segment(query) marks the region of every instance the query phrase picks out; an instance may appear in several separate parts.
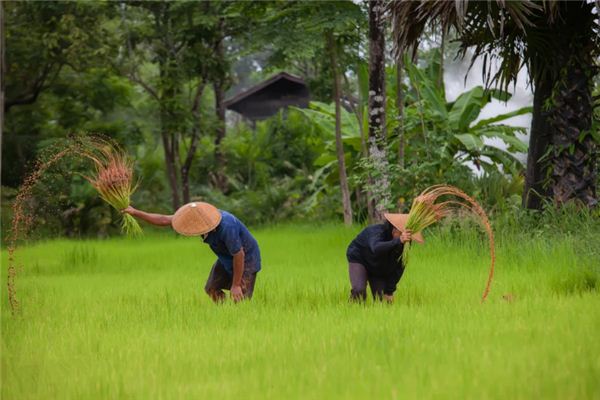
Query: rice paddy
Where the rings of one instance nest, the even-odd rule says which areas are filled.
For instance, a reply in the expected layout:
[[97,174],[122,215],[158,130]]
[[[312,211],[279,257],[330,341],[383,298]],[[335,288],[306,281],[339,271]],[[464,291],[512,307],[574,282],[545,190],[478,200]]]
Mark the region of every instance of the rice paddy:
[[[600,398],[600,267],[597,259],[577,251],[572,238],[558,240],[541,237],[498,235],[496,239],[496,274],[486,303],[480,304],[481,291],[488,275],[489,257],[486,239],[463,232],[458,236],[428,232],[426,245],[413,245],[410,265],[400,282],[394,304],[348,304],[349,285],[344,250],[359,229],[330,225],[273,227],[254,230],[262,250],[263,268],[258,277],[254,300],[240,304],[213,305],[202,289],[215,255],[197,239],[177,237],[171,234],[149,235],[144,238],[78,241],[54,240],[19,249],[17,257],[24,266],[16,281],[20,313],[12,318],[5,291],[2,296],[1,399],[174,399],[178,398],[309,399],[382,398],[587,399]],[[2,288],[6,288],[6,269],[2,268]],[[4,266],[8,254],[2,253]]]

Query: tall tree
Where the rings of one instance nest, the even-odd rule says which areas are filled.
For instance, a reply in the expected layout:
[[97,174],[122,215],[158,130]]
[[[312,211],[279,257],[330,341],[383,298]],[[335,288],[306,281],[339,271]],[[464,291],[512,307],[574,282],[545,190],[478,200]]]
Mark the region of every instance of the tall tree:
[[108,54],[102,44],[107,34],[103,25],[104,5],[96,4],[49,2],[4,2],[3,7],[6,15],[7,29],[6,45],[10,49],[6,53],[6,76],[10,76],[5,85],[6,93],[4,111],[8,112],[12,107],[34,103],[43,91],[47,89],[56,79],[64,67],[80,71]]
[[398,163],[401,169],[405,167],[405,147],[404,124],[404,100],[403,77],[403,55],[400,56],[396,62],[396,84],[397,88],[396,95],[397,118],[398,122],[396,130],[396,134],[398,138]]
[[[61,90],[65,100],[76,95],[72,89],[80,83],[72,76],[80,76],[93,69],[101,69],[108,59],[112,59],[116,53],[116,47],[111,46],[114,35],[106,29],[106,23],[110,18],[110,8],[106,4],[75,2],[2,2],[4,21],[4,38],[5,52],[2,58],[3,67],[2,76],[4,93],[3,116],[3,157],[2,180],[4,185],[15,186],[19,185],[28,163],[34,158],[38,149],[38,142],[47,132],[59,126],[56,110],[49,110],[49,100],[40,106],[40,99],[47,93],[46,101],[52,97],[53,90]],[[53,112],[53,123],[42,129],[43,119],[49,118],[43,114]],[[91,110],[95,104],[85,108]],[[74,110],[71,114],[77,114],[79,110]]]
[[369,32],[368,36],[369,42],[369,97],[368,101],[369,119],[369,136],[382,140],[386,138],[386,121],[385,104],[386,100],[385,83],[385,23],[384,14],[385,8],[382,0],[369,0]]
[[[349,1],[331,1],[329,2],[290,2],[282,6],[278,5],[267,16],[263,23],[263,28],[260,36],[267,38],[281,60],[288,60],[309,59],[319,53],[327,55],[329,67],[332,71],[333,99],[336,103],[336,123],[335,127],[336,143],[336,150],[339,174],[339,181],[342,200],[344,220],[346,224],[352,224],[352,211],[349,185],[347,177],[341,133],[341,85],[340,80],[345,70],[344,65],[349,65],[348,59],[356,58],[355,54],[349,55],[349,49],[359,41],[359,32],[365,17],[359,4]],[[284,30],[287,34],[281,35]]]
[[383,0],[370,0],[368,5],[369,25],[369,91],[368,96],[369,134],[369,156],[371,160],[371,164],[377,173],[369,178],[373,182],[371,191],[375,205],[374,209],[375,213],[369,217],[373,220],[380,220],[387,209],[391,197],[389,180],[386,172],[388,165],[386,150],[386,141],[387,137],[386,124],[385,54],[385,6]]
[[215,155],[215,169],[212,177],[215,185],[223,192],[227,192],[226,161],[222,146],[222,142],[226,135],[226,117],[225,96],[232,83],[232,60],[236,58],[240,43],[246,43],[251,41],[250,35],[263,15],[267,5],[248,2],[234,2],[222,0],[218,1],[206,1],[202,3],[204,14],[213,16],[212,29],[214,35],[211,46],[213,63],[216,68],[212,69],[211,80],[214,92],[216,124],[214,157]]
[[[167,2],[140,2],[132,6],[125,4],[121,5],[127,12],[135,14],[135,18],[123,18],[124,24],[134,20],[133,24],[124,26],[128,40],[128,55],[120,67],[131,80],[142,87],[158,107],[159,132],[164,153],[166,173],[171,191],[171,201],[174,211],[182,204],[190,201],[190,172],[201,134],[201,100],[207,86],[217,81],[221,75],[222,66],[216,58],[217,49],[222,38],[214,28],[219,16],[212,15],[209,2],[196,3],[192,2],[173,3]],[[151,74],[152,69],[146,68],[150,64],[156,65],[156,74]],[[217,129],[217,138],[222,133]],[[216,107],[217,113],[223,111]]]
[[[218,188],[222,191],[226,191],[226,178],[224,173],[225,165],[225,159],[221,144],[226,134],[226,121],[225,94],[228,84],[228,69],[223,68],[214,81],[213,84],[217,122],[215,142],[215,158],[216,162],[215,183]],[[224,18],[220,17],[216,26],[215,55],[220,65],[227,65],[225,53],[225,45]]]
[[4,120],[4,113],[5,71],[5,60],[4,21],[4,4],[0,2],[0,175],[1,177],[2,144],[3,140]]
[[[515,81],[522,66],[527,65],[534,90],[534,102],[523,204],[529,208],[541,208],[544,199],[549,198],[559,205],[573,199],[591,207],[597,204],[596,185],[597,177],[597,143],[592,134],[593,103],[591,94],[594,76],[598,74],[597,57],[600,52],[600,23],[597,3],[585,1],[506,1],[480,2],[464,0],[452,2],[407,1],[397,0],[391,4],[396,42],[401,53],[408,46],[417,44],[425,27],[436,20],[444,30],[455,28],[463,57],[469,47],[475,47],[475,57],[483,56],[483,74],[486,85],[507,88],[510,83]],[[494,59],[500,59],[500,68],[495,74],[491,71]]]
[[333,86],[333,94],[335,105],[335,126],[336,152],[338,163],[340,186],[342,197],[344,222],[347,226],[352,224],[352,209],[345,162],[345,155],[343,147],[341,131],[341,89],[339,68],[338,64],[337,47],[338,47],[333,35],[333,32],[329,30],[325,33],[330,55],[330,59],[334,85]]

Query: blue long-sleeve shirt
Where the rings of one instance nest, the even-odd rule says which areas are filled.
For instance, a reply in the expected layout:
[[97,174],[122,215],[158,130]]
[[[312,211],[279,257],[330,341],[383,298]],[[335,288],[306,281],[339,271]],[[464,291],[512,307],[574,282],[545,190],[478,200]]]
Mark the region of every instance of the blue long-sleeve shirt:
[[399,238],[393,238],[392,234],[392,230],[388,223],[367,226],[357,236],[350,244],[347,250],[347,261],[362,264],[366,269],[368,274],[385,279],[386,283],[384,293],[389,294],[394,292],[399,281],[404,271],[404,267],[401,258],[403,246]]
[[211,249],[217,256],[226,271],[229,275],[233,275],[233,255],[243,249],[245,254],[244,261],[245,271],[254,272],[260,271],[261,267],[261,258],[258,243],[241,221],[233,215],[225,211],[220,210],[222,217],[221,221],[217,227],[207,235],[203,241],[209,245]]

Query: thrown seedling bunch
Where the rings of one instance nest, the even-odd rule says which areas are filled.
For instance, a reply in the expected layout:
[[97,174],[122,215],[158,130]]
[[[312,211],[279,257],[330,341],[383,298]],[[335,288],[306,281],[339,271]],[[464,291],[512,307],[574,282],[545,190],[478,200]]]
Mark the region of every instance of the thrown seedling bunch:
[[[124,151],[115,144],[107,140],[95,138],[93,139],[89,148],[85,150],[85,155],[91,159],[95,165],[95,175],[86,178],[94,187],[98,192],[101,198],[117,210],[121,211],[129,206],[130,202],[130,198],[137,186],[134,182],[133,173],[133,163]],[[141,234],[142,230],[135,218],[128,214],[122,214],[122,231],[128,235],[133,236]]]
[[[406,228],[415,233],[419,232],[443,218],[454,214],[455,209],[463,209],[474,215],[486,231],[489,241],[491,263],[487,282],[482,297],[482,302],[485,300],[489,292],[494,273],[495,255],[494,237],[492,228],[487,215],[483,209],[475,200],[459,189],[455,187],[447,185],[435,185],[426,189],[418,196],[414,199],[407,219]],[[437,202],[440,197],[446,197],[451,199],[446,201]],[[405,265],[407,261],[403,256]],[[408,255],[408,250],[404,252]]]

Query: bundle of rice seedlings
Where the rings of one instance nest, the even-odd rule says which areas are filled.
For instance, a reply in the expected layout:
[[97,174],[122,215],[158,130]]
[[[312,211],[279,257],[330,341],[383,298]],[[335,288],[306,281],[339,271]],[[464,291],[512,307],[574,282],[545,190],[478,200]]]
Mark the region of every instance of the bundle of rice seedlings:
[[[92,142],[91,149],[84,150],[85,155],[91,159],[95,165],[95,174],[91,177],[85,177],[94,187],[98,192],[101,198],[117,210],[120,211],[126,208],[130,205],[130,197],[136,189],[137,185],[133,183],[133,163],[129,158],[126,153],[115,144],[105,140],[96,138]],[[130,236],[135,236],[141,234],[142,230],[135,218],[128,214],[123,213],[121,228],[123,232]]]
[[[415,233],[419,232],[443,218],[454,214],[452,211],[458,208],[462,208],[476,217],[486,231],[489,241],[490,255],[491,263],[487,282],[482,297],[482,303],[486,299],[489,293],[494,273],[495,259],[495,248],[493,231],[487,215],[483,209],[475,200],[459,189],[453,186],[447,185],[435,185],[426,189],[413,201],[405,227]],[[437,202],[441,196],[451,196],[452,199],[441,202]],[[407,259],[402,259],[406,263]]]

